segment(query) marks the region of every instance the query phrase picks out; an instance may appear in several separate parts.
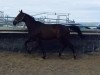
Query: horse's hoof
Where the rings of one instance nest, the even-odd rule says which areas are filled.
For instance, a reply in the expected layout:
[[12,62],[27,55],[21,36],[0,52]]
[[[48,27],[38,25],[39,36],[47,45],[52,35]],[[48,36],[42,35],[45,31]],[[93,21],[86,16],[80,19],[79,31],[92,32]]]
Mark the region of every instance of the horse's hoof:
[[74,60],[78,59],[76,58],[78,57],[74,56]]
[[30,53],[31,55],[31,51],[27,51],[29,55]]
[[61,57],[61,56],[60,52],[58,56]]
[[44,56],[41,58],[46,59],[46,57]]

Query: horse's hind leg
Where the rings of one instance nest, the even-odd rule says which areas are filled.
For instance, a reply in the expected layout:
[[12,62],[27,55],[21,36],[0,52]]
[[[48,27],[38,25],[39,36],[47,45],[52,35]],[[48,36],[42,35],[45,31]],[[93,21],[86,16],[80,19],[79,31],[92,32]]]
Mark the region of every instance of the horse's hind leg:
[[68,47],[72,50],[74,59],[76,59],[76,55],[77,57],[76,52],[74,49],[74,46],[70,43],[71,42],[67,40],[66,42]]
[[46,59],[46,52],[43,48],[42,41],[40,40],[38,40],[39,45],[41,48],[43,56],[41,57],[44,59]]
[[59,51],[59,56],[60,58],[66,46],[64,41],[65,40],[61,39],[59,40],[61,49]]
[[67,40],[61,39],[60,41],[62,48],[59,52],[59,57],[61,57],[62,53],[66,46],[67,46],[72,50],[74,59],[76,59],[76,53],[74,49],[74,47],[70,42],[70,41],[66,39]]

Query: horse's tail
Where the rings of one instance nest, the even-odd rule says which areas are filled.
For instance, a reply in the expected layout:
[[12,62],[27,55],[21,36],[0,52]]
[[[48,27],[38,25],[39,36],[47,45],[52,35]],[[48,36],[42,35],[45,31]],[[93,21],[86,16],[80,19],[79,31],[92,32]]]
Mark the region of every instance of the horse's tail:
[[82,37],[83,39],[83,35],[82,32],[79,27],[80,26],[76,26],[70,25],[72,26],[67,26],[71,29],[70,30],[77,32],[81,39]]

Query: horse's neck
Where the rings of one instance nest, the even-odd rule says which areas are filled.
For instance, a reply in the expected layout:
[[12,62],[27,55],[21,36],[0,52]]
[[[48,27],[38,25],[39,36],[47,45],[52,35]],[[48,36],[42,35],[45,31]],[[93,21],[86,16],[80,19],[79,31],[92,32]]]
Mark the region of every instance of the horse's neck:
[[33,31],[33,29],[34,31],[36,27],[37,27],[35,23],[35,20],[33,19],[29,16],[30,17],[25,17],[25,20],[24,21],[27,27],[29,32]]

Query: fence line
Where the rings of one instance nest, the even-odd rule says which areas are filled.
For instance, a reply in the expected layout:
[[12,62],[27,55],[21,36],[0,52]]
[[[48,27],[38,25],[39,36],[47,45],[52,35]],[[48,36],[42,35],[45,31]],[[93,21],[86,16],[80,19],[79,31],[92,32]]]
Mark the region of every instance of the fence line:
[[[68,22],[67,21],[66,19],[56,19],[43,17],[41,18],[42,17],[38,18],[34,18],[37,20],[46,24],[48,23],[51,24],[58,24],[67,25],[67,26],[71,24],[75,24],[76,25],[77,24],[82,30],[86,30],[88,28],[86,27],[97,28],[97,26],[93,25],[95,26],[87,26],[81,25],[78,23],[74,23],[73,21],[71,22],[72,21]],[[0,17],[0,25],[0,29],[11,29],[11,30],[15,29],[22,28],[26,29],[25,23],[20,23],[16,26],[13,26],[13,21],[15,17],[4,17],[4,18]],[[93,28],[92,30],[94,30]],[[2,18],[2,21],[1,19]],[[62,22],[61,23],[61,21],[62,21]],[[63,21],[64,21],[64,22],[63,23]],[[91,30],[90,29],[90,31],[91,31]]]

